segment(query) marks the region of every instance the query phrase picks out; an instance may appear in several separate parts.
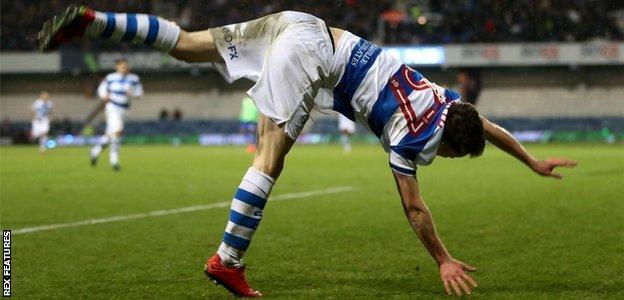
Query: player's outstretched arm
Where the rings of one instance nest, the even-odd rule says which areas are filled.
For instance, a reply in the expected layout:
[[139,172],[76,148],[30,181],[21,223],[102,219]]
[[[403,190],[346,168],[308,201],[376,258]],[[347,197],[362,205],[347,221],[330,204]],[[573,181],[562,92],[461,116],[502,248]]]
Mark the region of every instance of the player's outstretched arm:
[[412,176],[408,176],[393,172],[399,193],[401,197],[405,214],[411,226],[425,247],[438,264],[442,281],[447,292],[450,296],[453,290],[459,297],[462,293],[471,294],[471,288],[478,286],[473,278],[466,273],[476,271],[476,268],[454,259],[450,255],[439,238],[436,231],[433,219],[426,205],[420,195],[417,180]]
[[551,177],[558,179],[562,178],[561,174],[554,172],[555,167],[572,167],[576,166],[577,162],[571,159],[556,157],[552,157],[542,160],[535,158],[506,130],[500,126],[490,121],[486,117],[481,116],[487,140],[499,148],[517,158],[539,175]]

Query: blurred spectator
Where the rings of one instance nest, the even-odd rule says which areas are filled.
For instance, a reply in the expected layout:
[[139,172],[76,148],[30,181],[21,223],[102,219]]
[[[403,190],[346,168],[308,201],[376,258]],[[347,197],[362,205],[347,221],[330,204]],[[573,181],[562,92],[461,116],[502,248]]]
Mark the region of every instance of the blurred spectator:
[[23,127],[20,129],[18,125],[14,127],[9,118],[2,120],[0,127],[0,137],[2,137],[2,143],[6,142],[13,143],[18,143],[25,144],[29,142],[30,131],[28,127]]
[[173,120],[176,121],[181,121],[183,118],[183,114],[181,110],[177,107],[176,107],[173,113]]
[[0,130],[0,136],[4,137],[8,137],[12,136],[13,132],[12,125],[10,119],[7,118],[7,119],[2,120]]
[[69,118],[68,117],[64,117],[60,124],[60,132],[63,134],[74,134],[73,124]]
[[64,117],[64,118],[58,121],[52,122],[52,128],[51,132],[58,134],[66,135],[67,134],[75,134],[72,121],[67,117]]
[[166,108],[163,107],[160,112],[159,115],[159,120],[162,121],[167,121],[169,118],[169,113]]

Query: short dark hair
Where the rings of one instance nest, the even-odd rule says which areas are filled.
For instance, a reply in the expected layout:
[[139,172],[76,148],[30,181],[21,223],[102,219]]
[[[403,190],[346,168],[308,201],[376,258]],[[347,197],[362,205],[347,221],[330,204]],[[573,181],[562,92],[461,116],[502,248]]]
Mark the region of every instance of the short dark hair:
[[463,102],[454,102],[448,110],[447,114],[442,138],[442,142],[449,146],[455,151],[463,155],[469,154],[472,157],[480,156],[484,150],[485,144],[485,135],[483,123],[477,110],[472,104]]

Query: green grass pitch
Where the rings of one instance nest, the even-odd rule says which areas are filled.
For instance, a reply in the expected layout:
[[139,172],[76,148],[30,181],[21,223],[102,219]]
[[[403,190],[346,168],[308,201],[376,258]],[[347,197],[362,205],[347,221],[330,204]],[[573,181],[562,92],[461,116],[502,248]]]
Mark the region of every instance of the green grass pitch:
[[[536,156],[559,155],[579,160],[578,168],[564,171],[564,181],[542,178],[500,151],[489,147],[481,159],[437,159],[432,166],[419,168],[418,176],[422,193],[436,221],[439,234],[453,256],[480,268],[474,275],[480,284],[471,297],[533,299],[624,298],[624,147],[620,145],[532,145],[528,147]],[[270,298],[297,299],[351,298],[388,299],[425,299],[446,297],[436,266],[406,222],[384,152],[377,146],[356,146],[352,154],[344,154],[338,146],[295,146],[288,157],[286,166],[272,196],[350,186],[351,191],[267,203],[263,220],[247,254],[248,277],[252,285]],[[34,147],[1,147],[1,228],[18,229],[37,226],[113,217],[229,201],[252,158],[240,148],[216,147],[123,146],[121,154],[123,170],[115,174],[109,167],[106,152],[96,169],[88,166],[87,148],[54,149],[41,156]],[[219,208],[13,235],[12,293],[17,299],[54,298],[231,298],[227,291],[210,283],[202,273],[203,262],[217,249],[227,218],[228,207]]]

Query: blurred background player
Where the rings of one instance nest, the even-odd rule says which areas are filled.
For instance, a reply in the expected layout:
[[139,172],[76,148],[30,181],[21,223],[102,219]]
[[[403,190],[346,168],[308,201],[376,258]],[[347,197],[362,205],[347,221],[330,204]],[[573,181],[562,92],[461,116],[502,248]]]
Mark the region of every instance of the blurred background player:
[[51,100],[49,100],[49,94],[45,91],[41,91],[38,99],[34,101],[31,107],[33,117],[32,118],[32,123],[31,133],[32,139],[38,139],[39,145],[39,152],[44,153],[46,149],[46,144],[48,139],[48,135],[50,127],[50,119],[52,115],[53,108],[53,104]]
[[338,122],[338,127],[341,134],[341,140],[343,147],[344,152],[350,152],[352,149],[350,142],[350,137],[355,133],[356,127],[356,123],[352,121],[343,115],[339,113]]
[[247,143],[246,151],[249,153],[254,153],[256,150],[256,135],[258,119],[258,110],[253,101],[249,96],[245,96],[242,101],[241,106],[241,111],[239,115],[240,131],[241,134],[245,135]]
[[128,62],[124,59],[118,59],[116,62],[116,72],[107,75],[98,88],[98,96],[102,99],[101,103],[87,119],[88,125],[104,107],[106,120],[106,130],[105,134],[101,136],[97,143],[91,150],[90,156],[92,166],[97,165],[97,160],[104,147],[110,144],[110,163],[115,171],[120,170],[119,153],[124,126],[124,119],[133,98],[139,97],[143,96],[143,88],[137,74],[130,73],[130,68]]
[[481,83],[481,75],[479,70],[474,69],[461,69],[458,74],[457,79],[459,87],[459,91],[461,95],[461,101],[476,105],[482,88]]

